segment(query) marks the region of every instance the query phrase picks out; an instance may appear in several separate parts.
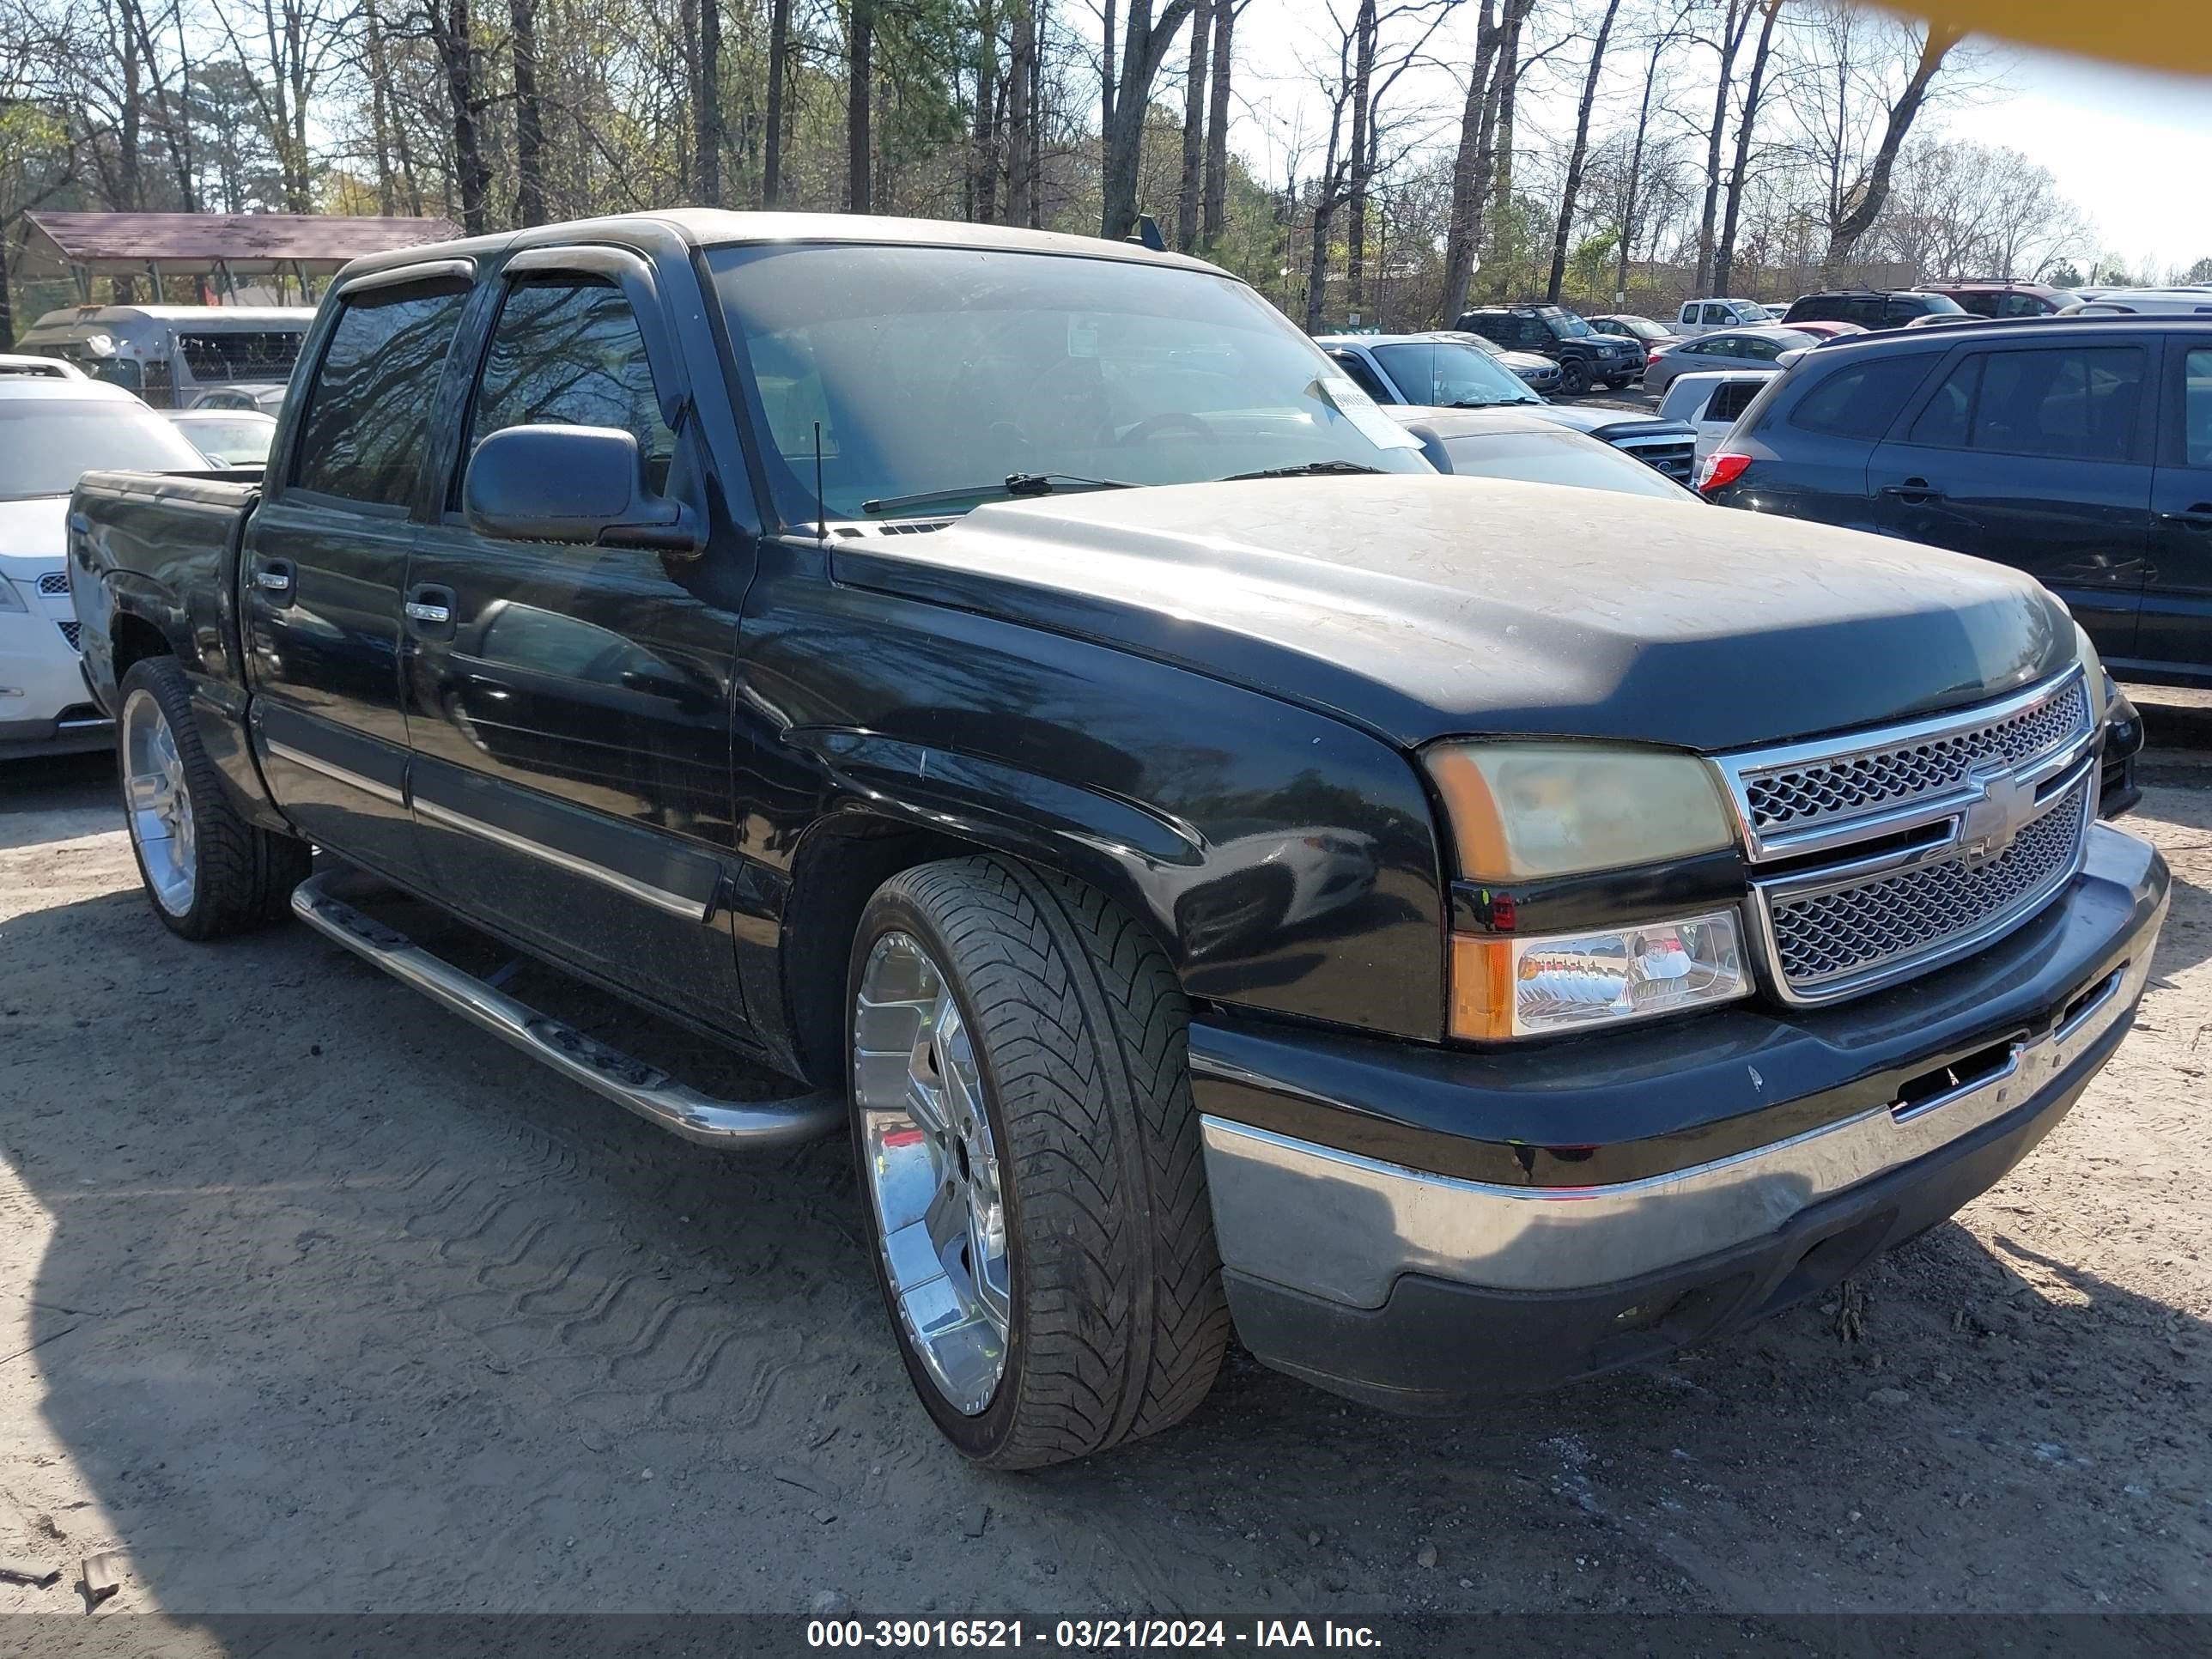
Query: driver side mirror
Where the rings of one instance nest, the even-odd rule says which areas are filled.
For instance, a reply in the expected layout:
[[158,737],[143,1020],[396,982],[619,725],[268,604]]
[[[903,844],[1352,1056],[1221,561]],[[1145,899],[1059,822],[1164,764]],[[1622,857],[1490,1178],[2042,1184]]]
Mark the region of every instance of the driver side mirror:
[[480,441],[470,457],[463,481],[462,502],[465,521],[476,533],[496,539],[642,546],[688,555],[702,550],[705,539],[682,502],[653,494],[647,489],[635,436],[617,428],[554,424],[526,424],[501,429]]

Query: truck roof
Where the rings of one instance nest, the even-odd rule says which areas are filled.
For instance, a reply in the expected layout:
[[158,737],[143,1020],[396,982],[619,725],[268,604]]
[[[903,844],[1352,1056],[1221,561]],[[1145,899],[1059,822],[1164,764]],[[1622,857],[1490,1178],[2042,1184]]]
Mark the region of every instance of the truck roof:
[[1226,277],[1221,268],[1191,257],[1098,238],[949,221],[872,216],[680,208],[544,225],[442,243],[417,245],[365,256],[344,266],[337,279],[457,256],[486,256],[542,245],[586,241],[621,241],[624,228],[649,225],[700,247],[780,242],[1004,250],[1177,267]]

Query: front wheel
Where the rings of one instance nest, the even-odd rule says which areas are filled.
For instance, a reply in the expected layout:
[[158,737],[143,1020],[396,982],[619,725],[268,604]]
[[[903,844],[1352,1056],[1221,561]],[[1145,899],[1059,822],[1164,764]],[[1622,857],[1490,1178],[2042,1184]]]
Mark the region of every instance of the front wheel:
[[998,1469],[1031,1468],[1074,1459],[1173,1425],[1198,1407],[1215,1379],[1230,1334],[1187,1067],[1188,1006],[1158,944],[1095,889],[1008,861],[979,857],[923,866],[893,877],[870,899],[854,940],[848,983],[852,1124],[878,1277],[912,1385],[937,1427],[965,1456]]
[[1570,395],[1581,395],[1590,391],[1591,380],[1589,363],[1579,358],[1571,358],[1561,363],[1561,391]]
[[144,659],[130,667],[119,686],[118,759],[127,827],[143,884],[157,915],[173,933],[200,941],[249,930],[284,915],[290,890],[310,872],[311,849],[306,842],[252,825],[233,805],[198,734],[185,675],[173,658]]

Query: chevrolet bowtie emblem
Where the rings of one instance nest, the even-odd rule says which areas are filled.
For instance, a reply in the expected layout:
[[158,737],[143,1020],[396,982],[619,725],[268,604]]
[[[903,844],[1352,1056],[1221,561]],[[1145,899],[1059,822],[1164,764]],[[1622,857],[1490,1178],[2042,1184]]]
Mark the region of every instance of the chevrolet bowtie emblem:
[[1960,831],[1960,853],[1970,863],[1979,864],[1998,857],[2012,845],[2031,813],[2035,801],[2033,787],[2012,775],[1977,773],[1972,780],[1979,785],[1980,794],[1962,813]]

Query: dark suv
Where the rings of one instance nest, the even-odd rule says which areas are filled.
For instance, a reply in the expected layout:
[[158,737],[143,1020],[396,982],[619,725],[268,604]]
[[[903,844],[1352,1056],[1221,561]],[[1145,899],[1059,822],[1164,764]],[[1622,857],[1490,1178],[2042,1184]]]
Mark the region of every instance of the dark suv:
[[1698,485],[1713,501],[1870,531],[1992,559],[2029,572],[2066,600],[2107,662],[2126,679],[2212,686],[2212,319],[2118,316],[2063,319],[2030,331],[1997,321],[1906,331],[1812,352],[1761,392],[1723,446],[1705,459]]
[[2051,315],[2081,301],[2078,294],[2038,282],[2001,279],[1981,279],[1921,284],[1917,291],[1943,295],[1966,312],[1979,317],[2002,319]]
[[1849,322],[1875,331],[1901,328],[1923,316],[1963,314],[1964,307],[1944,294],[1917,290],[1878,290],[1863,289],[1823,292],[1802,296],[1791,304],[1783,320],[1786,325],[1809,321]]
[[1561,392],[1570,394],[1584,392],[1601,384],[1617,390],[1640,380],[1647,354],[1638,340],[1600,333],[1582,318],[1555,305],[1482,307],[1462,313],[1455,325],[1460,330],[1474,332],[1506,349],[1536,353],[1559,362],[1561,369]]

